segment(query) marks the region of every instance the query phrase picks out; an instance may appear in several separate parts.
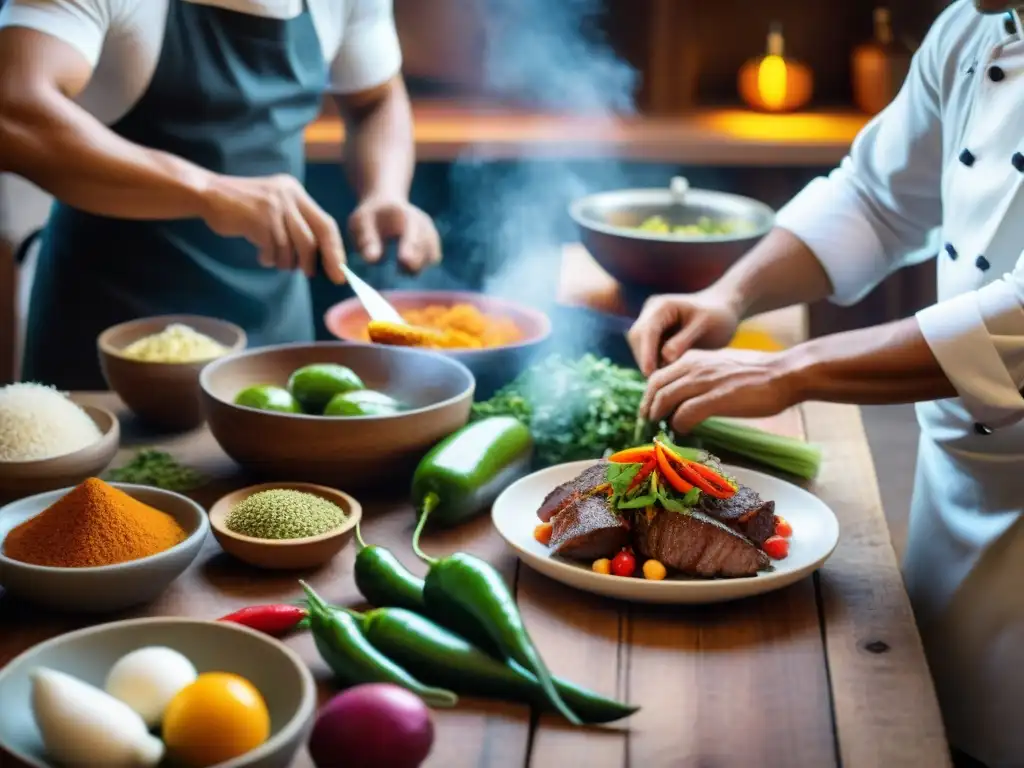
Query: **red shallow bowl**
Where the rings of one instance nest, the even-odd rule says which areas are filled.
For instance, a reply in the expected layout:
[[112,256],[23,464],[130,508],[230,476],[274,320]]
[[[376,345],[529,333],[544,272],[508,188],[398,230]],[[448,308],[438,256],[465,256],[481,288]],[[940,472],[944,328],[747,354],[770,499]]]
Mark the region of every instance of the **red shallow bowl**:
[[[445,291],[394,291],[381,293],[399,312],[431,306],[451,306],[457,304],[471,304],[486,314],[506,317],[514,321],[523,334],[523,338],[514,344],[482,349],[435,350],[439,353],[453,357],[466,365],[473,373],[477,381],[477,396],[484,397],[514,378],[532,362],[551,333],[551,321],[545,313],[535,308],[504,299],[471,292]],[[350,298],[329,308],[324,317],[325,326],[332,335],[344,341],[367,343],[363,333],[370,319],[357,298]]]

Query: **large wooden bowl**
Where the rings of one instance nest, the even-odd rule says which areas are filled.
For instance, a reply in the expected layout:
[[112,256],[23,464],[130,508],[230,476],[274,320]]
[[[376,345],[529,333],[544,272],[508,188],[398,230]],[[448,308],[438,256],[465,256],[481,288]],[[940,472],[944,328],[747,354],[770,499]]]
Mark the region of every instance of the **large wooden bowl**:
[[[416,291],[407,290],[387,292],[381,294],[400,312],[434,306],[472,305],[485,314],[505,317],[513,321],[523,334],[522,340],[514,344],[484,349],[442,350],[438,352],[464,363],[476,377],[478,397],[485,398],[517,376],[534,361],[551,333],[552,325],[548,316],[538,309],[505,299],[469,292],[447,291]],[[342,340],[366,343],[365,330],[370,319],[358,299],[352,298],[335,305],[325,313],[324,322],[329,333]]]
[[177,323],[186,325],[218,342],[233,352],[244,349],[247,343],[246,333],[238,326],[220,319],[190,315],[166,315],[135,320],[111,327],[98,336],[97,343],[102,370],[108,385],[140,419],[158,428],[172,430],[189,430],[201,424],[203,419],[198,374],[210,361],[187,363],[163,363],[137,360],[123,356],[122,350],[139,339],[162,332],[167,326]]
[[[475,389],[474,377],[464,365],[448,357],[421,350],[330,342],[286,345],[250,350],[212,362],[199,374],[204,410],[211,432],[228,455],[252,473],[272,479],[297,480],[335,487],[356,488],[407,482],[417,461],[433,444],[467,423]],[[405,411],[388,416],[331,417],[271,412],[235,405],[233,399],[242,388],[262,384],[284,386],[294,370],[314,363],[334,363],[350,367],[369,388],[385,392],[410,407]]]

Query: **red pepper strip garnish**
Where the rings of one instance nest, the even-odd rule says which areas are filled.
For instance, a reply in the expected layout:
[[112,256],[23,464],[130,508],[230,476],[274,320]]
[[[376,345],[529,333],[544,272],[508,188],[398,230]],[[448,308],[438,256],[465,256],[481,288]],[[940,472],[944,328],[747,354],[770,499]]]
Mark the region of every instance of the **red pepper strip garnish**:
[[675,490],[680,493],[685,494],[694,487],[691,484],[682,478],[675,470],[670,462],[667,449],[659,443],[655,443],[655,450],[658,470]]
[[697,463],[684,459],[667,447],[658,443],[659,447],[663,452],[667,463],[671,464],[681,478],[713,498],[726,499],[735,495],[736,490],[721,477],[709,470],[708,471],[714,479],[697,469],[698,466],[708,469]]
[[228,615],[222,617],[217,620],[240,624],[275,637],[283,635],[296,628],[301,621],[308,615],[305,609],[296,605],[284,604],[271,604],[247,607]]
[[629,494],[643,483],[655,468],[657,463],[656,458],[653,457],[645,463],[637,473],[626,490],[625,495]]
[[613,454],[607,460],[612,463],[636,463],[645,464],[649,461],[655,458],[655,447],[652,445],[645,445],[626,449]]
[[735,488],[735,485],[727,479],[716,472],[708,466],[698,462],[692,462],[693,469],[707,479],[716,484],[721,484],[725,487]]

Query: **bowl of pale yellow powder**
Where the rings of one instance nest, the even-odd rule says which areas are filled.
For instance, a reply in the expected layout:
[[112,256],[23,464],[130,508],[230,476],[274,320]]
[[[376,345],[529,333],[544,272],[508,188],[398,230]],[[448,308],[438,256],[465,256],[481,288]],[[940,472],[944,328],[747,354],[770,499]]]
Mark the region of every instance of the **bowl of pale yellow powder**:
[[246,348],[246,333],[238,326],[223,320],[202,316],[176,315],[139,319],[114,326],[101,333],[97,342],[102,370],[108,385],[140,420],[162,429],[185,430],[198,426],[203,421],[198,374],[207,363]]

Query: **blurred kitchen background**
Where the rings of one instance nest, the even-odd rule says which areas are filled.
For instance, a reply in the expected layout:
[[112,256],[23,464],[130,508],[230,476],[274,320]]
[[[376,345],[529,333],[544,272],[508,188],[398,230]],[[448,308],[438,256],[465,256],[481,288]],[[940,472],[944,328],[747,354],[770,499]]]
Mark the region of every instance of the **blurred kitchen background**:
[[[589,192],[636,186],[667,186],[672,176],[686,176],[692,186],[749,195],[778,208],[814,176],[825,173],[843,157],[857,131],[888,102],[900,85],[912,53],[943,6],[942,0],[895,0],[884,6],[873,0],[527,0],[393,0],[404,56],[404,72],[415,102],[418,166],[411,200],[436,218],[444,243],[446,268],[429,277],[427,287],[485,286],[495,292],[554,291],[562,246],[579,238],[565,208],[571,200]],[[13,377],[19,323],[31,278],[32,248],[23,245],[46,220],[47,198],[21,180],[0,177],[0,383]],[[901,544],[917,436],[912,409],[901,407],[864,410],[897,546]],[[841,309],[824,304],[810,308],[810,333],[816,335],[904,317],[935,300],[934,264],[924,263],[890,278],[857,307]],[[339,164],[343,129],[328,99],[321,119],[308,131],[308,188],[342,222],[356,203]],[[343,290],[318,282],[314,287],[320,309],[340,300]]]

